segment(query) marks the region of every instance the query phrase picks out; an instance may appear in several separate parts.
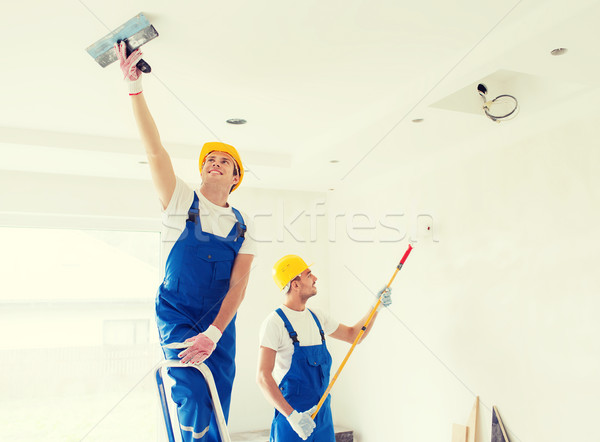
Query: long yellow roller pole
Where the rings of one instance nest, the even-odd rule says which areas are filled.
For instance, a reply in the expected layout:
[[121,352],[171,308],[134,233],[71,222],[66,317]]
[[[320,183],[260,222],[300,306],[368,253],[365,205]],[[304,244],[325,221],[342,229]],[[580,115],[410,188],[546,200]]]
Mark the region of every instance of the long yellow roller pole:
[[[311,416],[314,419],[327,397],[329,393],[357,344],[360,340],[378,308],[382,299],[378,299],[367,319],[365,323],[358,334],[341,364],[331,381],[328,387],[322,396],[317,406],[317,408]],[[392,277],[386,287],[389,288],[412,250],[412,246],[410,244],[408,248],[397,266]]]

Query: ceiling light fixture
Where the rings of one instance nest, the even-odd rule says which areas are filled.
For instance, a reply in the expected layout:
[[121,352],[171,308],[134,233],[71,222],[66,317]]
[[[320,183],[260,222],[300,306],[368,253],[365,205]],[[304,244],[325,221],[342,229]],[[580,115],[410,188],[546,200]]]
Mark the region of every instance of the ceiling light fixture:
[[238,118],[234,118],[226,120],[227,123],[235,125],[239,125],[247,123],[248,122],[244,119]]
[[566,54],[568,50],[567,48],[555,48],[557,49],[553,49],[550,53],[554,56],[560,56]]
[[484,84],[480,83],[477,87],[478,94],[483,98],[483,110],[486,116],[493,121],[498,123],[512,116],[513,119],[517,114],[515,113],[518,108],[518,101],[514,96],[507,94],[502,94],[491,100],[487,100],[486,95],[488,91],[487,87]]

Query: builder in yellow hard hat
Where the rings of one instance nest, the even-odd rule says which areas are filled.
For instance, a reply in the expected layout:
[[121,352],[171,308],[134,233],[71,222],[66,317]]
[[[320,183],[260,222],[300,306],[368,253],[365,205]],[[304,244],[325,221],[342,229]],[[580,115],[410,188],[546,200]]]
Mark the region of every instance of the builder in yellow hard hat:
[[[324,311],[306,307],[307,301],[317,294],[317,278],[303,259],[296,255],[286,255],[273,265],[273,277],[277,286],[285,296],[283,304],[266,318],[261,327],[257,381],[265,396],[275,407],[275,416],[272,423],[270,441],[291,442],[309,439],[316,442],[335,442],[335,437],[330,406],[330,396],[326,399],[314,421],[311,416],[328,385],[332,360],[326,345],[325,335],[353,344],[372,309],[353,326],[342,325]],[[381,298],[381,305],[388,307],[391,303],[391,289],[383,289],[376,296]],[[364,333],[361,340],[368,334],[376,316],[376,312]]]
[[[200,153],[199,164],[202,183],[199,189],[194,190],[175,175],[169,154],[163,146],[156,126],[146,103],[141,86],[142,75],[136,65],[142,55],[138,49],[127,57],[125,46],[121,44],[115,47],[129,90],[135,118],[146,152],[152,177],[163,211],[162,256],[167,257],[164,280],[159,288],[156,300],[156,317],[163,351],[167,359],[181,359],[182,363],[198,364],[204,362],[212,371],[226,420],[228,416],[235,366],[235,314],[244,296],[256,245],[248,233],[248,219],[228,204],[228,195],[242,183],[244,169],[240,156],[233,146],[219,142],[205,143]],[[182,441],[215,441],[220,440],[217,425],[211,426],[212,404],[204,379],[196,369],[176,368],[168,371],[175,383],[171,391],[172,398],[176,402]]]

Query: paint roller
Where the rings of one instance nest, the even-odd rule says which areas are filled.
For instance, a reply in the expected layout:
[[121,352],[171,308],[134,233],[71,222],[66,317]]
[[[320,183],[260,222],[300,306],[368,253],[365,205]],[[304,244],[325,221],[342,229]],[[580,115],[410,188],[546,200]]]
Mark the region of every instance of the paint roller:
[[[125,42],[127,50],[127,55],[159,35],[156,30],[142,13],[140,13],[99,40],[85,49],[95,60],[101,67],[105,67],[118,60],[114,48],[115,43]],[[143,73],[151,73],[151,67],[142,59],[136,65]]]
[[[337,371],[331,380],[326,390],[322,396],[316,407],[316,409],[311,416],[314,419],[325,401],[337,379],[357,344],[366,330],[381,302],[381,296],[372,309],[366,321],[362,327]],[[390,288],[398,272],[400,271],[413,248],[410,244],[402,257],[386,287],[386,288]]]

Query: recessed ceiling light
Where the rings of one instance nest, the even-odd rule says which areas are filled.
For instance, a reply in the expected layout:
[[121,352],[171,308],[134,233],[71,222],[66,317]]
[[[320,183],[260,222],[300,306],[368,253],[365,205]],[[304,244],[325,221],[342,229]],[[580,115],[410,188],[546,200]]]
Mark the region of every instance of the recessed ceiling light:
[[556,56],[564,55],[569,50],[566,48],[556,48],[551,51],[551,55]]
[[424,121],[424,119],[422,118],[415,118],[417,119],[413,119],[412,122],[415,123],[420,123]]
[[330,191],[334,191],[336,189],[332,188],[327,189]]
[[248,122],[244,119],[238,118],[232,118],[225,121],[230,124],[239,125],[247,123]]
[[333,159],[328,162],[332,163],[339,163],[339,160]]

